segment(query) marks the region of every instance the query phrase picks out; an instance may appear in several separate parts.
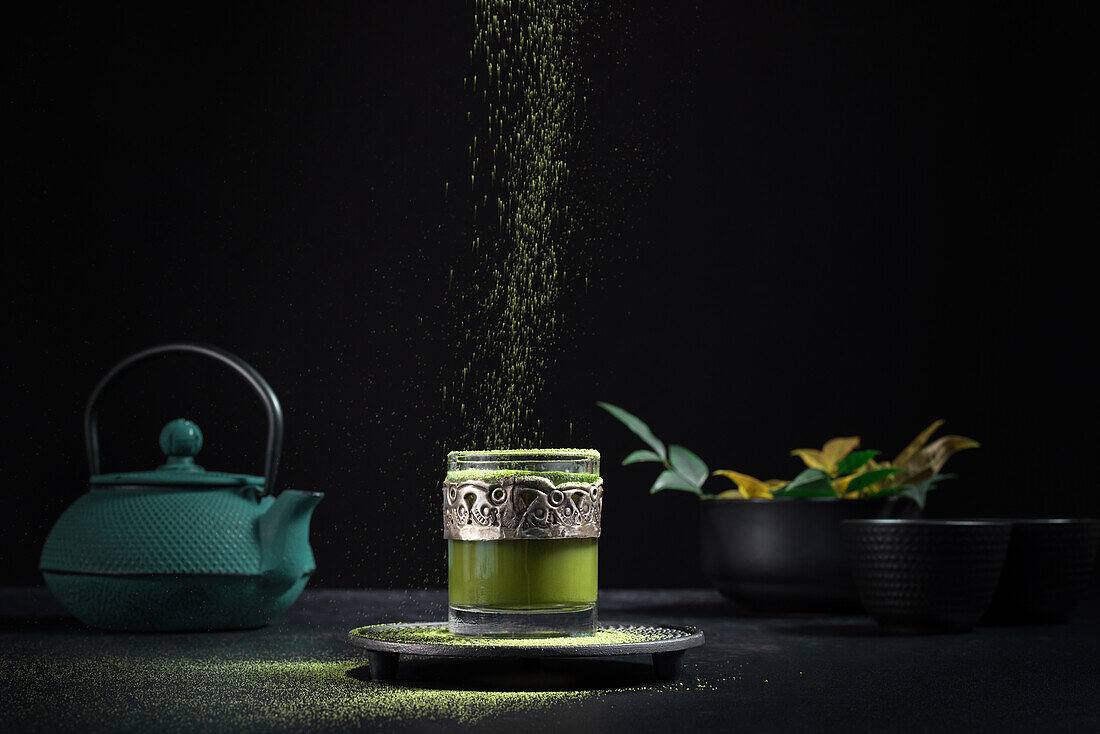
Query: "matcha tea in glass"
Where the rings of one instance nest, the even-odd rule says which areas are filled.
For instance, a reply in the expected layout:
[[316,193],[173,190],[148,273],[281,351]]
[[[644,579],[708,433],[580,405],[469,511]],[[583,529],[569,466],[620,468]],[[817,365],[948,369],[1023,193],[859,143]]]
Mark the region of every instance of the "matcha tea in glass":
[[574,449],[463,451],[449,453],[444,486],[444,534],[448,544],[449,629],[455,635],[520,637],[592,634],[596,630],[597,567],[603,491],[598,451]]

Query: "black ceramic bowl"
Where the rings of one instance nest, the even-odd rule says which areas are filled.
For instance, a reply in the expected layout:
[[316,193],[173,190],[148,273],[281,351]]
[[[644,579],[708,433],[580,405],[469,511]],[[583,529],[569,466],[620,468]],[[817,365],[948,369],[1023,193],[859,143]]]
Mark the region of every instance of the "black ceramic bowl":
[[884,630],[894,632],[963,632],[972,629],[988,608],[1000,577],[1012,529],[1009,521],[859,520],[842,522],[844,540],[851,560],[853,575],[863,605]]
[[701,502],[701,561],[704,574],[725,597],[750,610],[769,612],[838,612],[859,610],[859,600],[848,565],[840,532],[840,521],[855,518],[898,517],[918,516],[920,510],[909,499],[845,500],[828,498],[705,500]]
[[985,621],[992,623],[1064,623],[1073,607],[1087,591],[1100,537],[1100,520],[1068,519],[1013,519],[1011,538],[1001,579]]

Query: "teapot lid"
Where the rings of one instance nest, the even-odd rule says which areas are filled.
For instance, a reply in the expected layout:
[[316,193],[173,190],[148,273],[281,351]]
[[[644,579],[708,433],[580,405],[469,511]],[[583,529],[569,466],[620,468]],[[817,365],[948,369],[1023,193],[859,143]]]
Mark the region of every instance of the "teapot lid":
[[167,463],[153,470],[133,472],[92,475],[90,484],[100,486],[117,486],[121,485],[192,486],[196,488],[253,486],[262,490],[265,478],[257,476],[208,471],[195,463],[194,458],[204,444],[202,434],[197,424],[185,419],[177,419],[170,422],[162,429],[159,439],[160,447],[167,457]]

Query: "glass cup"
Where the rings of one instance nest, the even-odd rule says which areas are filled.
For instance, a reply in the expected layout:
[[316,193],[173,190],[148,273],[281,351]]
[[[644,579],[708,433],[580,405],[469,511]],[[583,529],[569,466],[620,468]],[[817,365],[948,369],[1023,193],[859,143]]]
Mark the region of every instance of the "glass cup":
[[599,452],[592,450],[537,450],[462,451],[449,453],[444,486],[444,534],[448,544],[449,629],[453,634],[471,636],[548,636],[592,634],[596,629],[597,564],[603,489],[599,471]]

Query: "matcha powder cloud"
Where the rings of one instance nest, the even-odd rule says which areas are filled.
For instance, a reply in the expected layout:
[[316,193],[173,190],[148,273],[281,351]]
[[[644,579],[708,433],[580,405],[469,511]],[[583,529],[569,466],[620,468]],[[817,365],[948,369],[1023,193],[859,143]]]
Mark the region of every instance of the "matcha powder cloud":
[[474,0],[474,40],[465,85],[472,105],[467,115],[473,132],[469,148],[469,180],[473,219],[471,252],[474,274],[451,285],[452,302],[463,320],[454,384],[450,391],[466,434],[460,440],[470,448],[533,448],[541,442],[543,430],[533,413],[555,350],[562,247],[572,233],[568,196],[568,155],[572,149],[576,99],[575,42],[579,13],[577,3],[560,0]]

